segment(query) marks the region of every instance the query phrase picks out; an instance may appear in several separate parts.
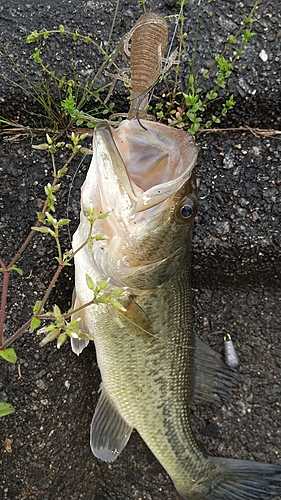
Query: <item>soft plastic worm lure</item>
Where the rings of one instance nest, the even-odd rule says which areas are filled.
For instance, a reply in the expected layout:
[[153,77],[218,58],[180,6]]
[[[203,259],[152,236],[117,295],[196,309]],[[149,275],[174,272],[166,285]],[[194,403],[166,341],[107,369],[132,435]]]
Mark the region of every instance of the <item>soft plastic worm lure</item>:
[[[123,42],[124,52],[130,56],[131,90],[131,104],[127,119],[140,118],[147,118],[146,108],[148,103],[148,92],[157,81],[162,72],[162,63],[164,54],[168,40],[168,26],[166,20],[160,15],[153,12],[142,14]],[[131,47],[129,53],[128,44],[131,39]]]

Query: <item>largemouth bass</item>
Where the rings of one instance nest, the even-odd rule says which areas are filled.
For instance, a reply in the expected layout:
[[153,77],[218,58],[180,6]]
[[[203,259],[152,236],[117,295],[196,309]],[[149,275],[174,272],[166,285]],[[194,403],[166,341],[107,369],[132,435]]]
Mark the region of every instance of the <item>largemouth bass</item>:
[[[107,235],[105,240],[93,241],[92,247],[84,246],[75,256],[75,309],[92,300],[92,292],[87,285],[86,274],[97,284],[109,279],[112,292],[120,287],[126,288],[120,299],[124,310],[114,311],[105,304],[92,304],[73,315],[81,318],[81,328],[93,337],[102,380],[101,393],[92,421],[90,433],[90,445],[95,456],[106,461],[114,461],[126,445],[133,429],[137,431],[172,479],[177,490],[185,500],[222,500],[269,499],[281,490],[281,469],[278,465],[209,457],[196,444],[190,427],[188,407],[190,403],[204,403],[214,391],[227,392],[233,378],[218,355],[204,343],[195,338],[192,329],[190,273],[190,256],[193,221],[197,206],[195,181],[193,169],[197,159],[197,149],[191,136],[186,132],[148,121],[126,120],[114,131],[106,122],[98,124],[94,132],[92,161],[81,194],[81,214],[80,224],[73,237],[73,249],[77,250],[87,240],[90,225],[85,213],[94,208],[97,213],[108,213],[108,217],[96,221],[93,231]],[[87,344],[86,340],[72,339],[72,348],[78,355]]]

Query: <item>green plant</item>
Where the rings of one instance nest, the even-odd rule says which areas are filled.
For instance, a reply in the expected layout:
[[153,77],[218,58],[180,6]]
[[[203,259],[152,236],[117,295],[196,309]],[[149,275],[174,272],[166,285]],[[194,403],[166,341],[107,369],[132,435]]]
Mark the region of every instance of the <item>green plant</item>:
[[[255,34],[252,30],[254,20],[253,15],[261,0],[256,1],[249,15],[245,17],[244,23],[235,35],[230,35],[228,43],[220,55],[214,55],[214,61],[209,70],[205,70],[200,78],[197,73],[195,75],[194,66],[198,42],[199,26],[199,15],[197,21],[195,42],[192,56],[188,57],[185,41],[186,35],[184,30],[185,16],[182,10],[186,4],[186,0],[179,1],[180,12],[178,18],[179,32],[178,63],[174,65],[174,79],[169,76],[164,76],[164,80],[168,89],[165,94],[164,101],[158,102],[154,107],[150,105],[148,110],[153,112],[157,119],[167,123],[172,127],[187,128],[191,135],[205,128],[209,128],[214,124],[218,124],[235,105],[234,95],[225,98],[219,92],[226,89],[226,83],[233,70],[236,62],[244,51],[246,46],[249,41]],[[181,60],[184,54],[189,60],[189,66],[190,74],[187,88],[185,92],[179,90],[181,70]],[[222,102],[220,110],[218,114],[212,114],[210,118],[205,121],[204,116],[206,115],[208,105],[215,100]],[[204,90],[203,85],[208,81],[207,90]],[[225,55],[230,52],[228,60]],[[213,84],[209,83],[212,78]]]
[[[104,59],[97,72],[91,80],[80,84],[77,77],[77,69],[72,59],[71,66],[71,75],[58,77],[54,69],[50,69],[50,64],[43,61],[42,48],[36,46],[30,57],[39,68],[41,75],[41,79],[35,83],[29,80],[25,73],[15,62],[3,45],[1,46],[14,69],[22,79],[22,83],[17,82],[0,73],[0,76],[22,90],[30,100],[37,102],[42,111],[38,113],[30,112],[30,121],[33,121],[33,132],[42,132],[47,127],[53,132],[60,134],[67,130],[77,121],[76,125],[80,126],[84,121],[87,127],[92,127],[99,121],[98,117],[102,117],[112,112],[115,103],[106,104],[101,95],[111,83],[101,86],[96,86],[98,79],[108,65],[116,63],[112,61],[115,51],[109,54],[110,43],[119,5],[119,0],[117,2],[106,51],[92,37],[67,30],[61,24],[57,30],[33,31],[26,39],[27,44],[37,44],[51,36],[70,36],[74,42],[80,40],[87,44],[92,44]],[[31,126],[23,127],[4,117],[0,117],[0,125],[12,128],[21,126],[21,131],[31,129]],[[90,103],[94,103],[94,108],[89,110],[87,115],[83,111]],[[93,115],[97,117],[93,120]]]

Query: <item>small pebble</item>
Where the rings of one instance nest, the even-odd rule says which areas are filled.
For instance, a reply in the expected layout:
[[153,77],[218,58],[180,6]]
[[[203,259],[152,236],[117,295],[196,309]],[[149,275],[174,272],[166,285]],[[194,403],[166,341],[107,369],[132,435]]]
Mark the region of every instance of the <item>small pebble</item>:
[[260,59],[264,62],[267,62],[268,58],[268,54],[266,53],[264,49],[263,48],[259,54]]

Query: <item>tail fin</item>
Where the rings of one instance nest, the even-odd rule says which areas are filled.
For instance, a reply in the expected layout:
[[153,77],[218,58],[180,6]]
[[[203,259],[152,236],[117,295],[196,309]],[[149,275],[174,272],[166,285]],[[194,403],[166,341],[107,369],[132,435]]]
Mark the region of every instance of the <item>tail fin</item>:
[[223,479],[217,489],[208,499],[220,500],[224,499],[233,500],[242,500],[254,499],[267,500],[281,493],[281,467],[276,465],[251,461],[218,458],[210,457],[209,460],[213,463],[218,464],[220,468],[224,470]]
[[218,470],[212,480],[212,476],[203,483],[200,479],[200,485],[195,483],[189,492],[178,491],[185,499],[200,500],[268,500],[281,493],[281,466],[249,461],[211,457],[208,457],[208,462]]

